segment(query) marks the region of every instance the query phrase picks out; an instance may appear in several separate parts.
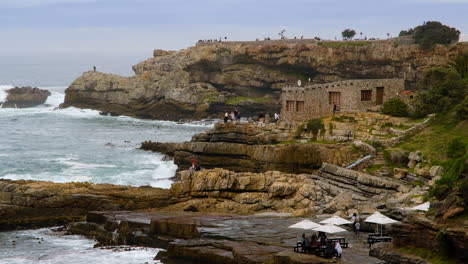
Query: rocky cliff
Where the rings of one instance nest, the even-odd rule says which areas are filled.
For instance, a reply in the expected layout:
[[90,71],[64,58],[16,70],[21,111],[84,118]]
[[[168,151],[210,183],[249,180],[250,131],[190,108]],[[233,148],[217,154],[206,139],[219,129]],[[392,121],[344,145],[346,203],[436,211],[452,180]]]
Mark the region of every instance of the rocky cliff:
[[139,117],[171,120],[204,118],[213,115],[218,116],[227,109],[238,107],[244,116],[255,114],[261,111],[271,112],[279,110],[278,99],[281,88],[296,83],[299,78],[304,82],[320,83],[348,79],[373,78],[404,78],[411,87],[419,78],[424,70],[432,66],[445,63],[453,56],[463,51],[468,51],[468,45],[463,43],[449,46],[437,46],[431,50],[424,50],[415,45],[405,45],[389,42],[317,42],[303,43],[277,42],[258,45],[251,43],[202,45],[178,51],[167,51],[155,50],[152,58],[133,66],[135,75],[129,78],[97,72],[86,72],[72,83],[66,91],[64,106],[74,106]]
[[271,211],[292,213],[294,215],[304,215],[339,212],[346,216],[357,210],[362,213],[369,213],[379,206],[384,206],[387,199],[396,199],[411,190],[400,182],[342,168],[335,165],[324,163],[320,170],[311,174],[289,174],[276,171],[270,171],[263,173],[252,173],[248,172],[238,173],[221,169],[206,170],[198,171],[192,174],[187,171],[181,171],[181,180],[173,184],[171,188],[172,195],[178,202],[165,208],[166,210],[248,214],[256,212]]
[[61,183],[26,181],[18,181],[0,180],[0,230],[23,227],[32,227],[46,225],[50,225],[67,222],[81,220],[85,218],[88,211],[95,210],[132,210],[161,207],[170,204],[171,198],[168,190],[156,188],[121,186],[106,184],[74,183]]
[[190,142],[176,143],[162,143],[147,141],[142,143],[141,149],[164,153],[172,157],[180,169],[188,169],[191,158],[196,158],[203,168],[222,168],[239,172],[264,172],[274,170],[290,173],[310,173],[317,169],[325,162],[340,165],[350,163],[359,157],[350,144],[322,144],[314,142],[304,143],[287,142],[293,138],[297,127],[289,124],[271,124],[261,125],[253,123],[239,122],[230,122],[226,124],[220,123],[216,124],[214,129],[194,135]]

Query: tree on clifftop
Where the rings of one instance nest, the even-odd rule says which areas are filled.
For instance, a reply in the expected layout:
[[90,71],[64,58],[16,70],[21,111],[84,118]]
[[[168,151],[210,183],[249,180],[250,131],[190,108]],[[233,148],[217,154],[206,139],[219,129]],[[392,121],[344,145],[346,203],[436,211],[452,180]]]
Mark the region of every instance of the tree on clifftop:
[[356,31],[351,29],[344,29],[346,30],[342,31],[342,35],[343,39],[347,40],[351,39],[356,35]]
[[437,21],[429,21],[413,29],[405,30],[401,31],[399,35],[400,36],[412,35],[416,43],[423,47],[427,49],[431,47],[436,44],[449,44],[456,43],[459,39],[460,31],[455,28],[450,27],[443,24]]

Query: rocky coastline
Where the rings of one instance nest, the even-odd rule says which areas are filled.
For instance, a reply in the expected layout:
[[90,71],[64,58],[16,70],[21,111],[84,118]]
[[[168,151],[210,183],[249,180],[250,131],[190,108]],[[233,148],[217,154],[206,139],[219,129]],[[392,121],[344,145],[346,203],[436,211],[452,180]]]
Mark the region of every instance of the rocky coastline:
[[[163,248],[168,251],[157,256],[165,263],[196,263],[202,261],[209,263],[329,263],[335,261],[292,252],[292,247],[300,234],[287,229],[288,224],[296,223],[303,217],[320,219],[333,213],[345,217],[357,211],[363,218],[378,209],[401,222],[386,230],[394,237],[394,247],[372,247],[369,256],[368,245],[361,239],[356,241],[352,234],[345,234],[354,246],[341,261],[345,263],[379,263],[375,257],[394,263],[425,263],[418,258],[404,255],[398,248],[410,244],[422,248],[437,247],[441,236],[452,245],[455,251],[463,255],[467,248],[466,224],[447,224],[417,213],[400,209],[415,203],[424,191],[421,187],[410,183],[405,177],[388,176],[368,173],[362,168],[347,169],[341,166],[349,163],[367,153],[374,153],[378,159],[378,151],[364,142],[357,149],[355,141],[333,143],[308,142],[310,135],[305,131],[297,133],[297,125],[278,124],[234,123],[218,124],[213,129],[193,136],[192,141],[183,143],[142,143],[142,149],[161,152],[173,157],[179,168],[176,181],[170,189],[153,188],[148,186],[136,187],[83,183],[64,183],[0,180],[0,229],[5,230],[65,224],[68,233],[84,235],[97,240],[99,246],[131,245]],[[349,129],[345,121],[331,121],[337,129],[323,133],[323,137],[340,140],[340,129]],[[378,134],[391,133],[390,128],[377,125],[390,120],[373,114],[375,124],[364,118],[369,124],[380,129]],[[199,158],[205,169],[191,173],[185,169],[191,157]],[[360,132],[353,134],[358,138],[379,138],[377,134]],[[360,118],[357,114],[352,124],[355,131],[361,130]],[[409,156],[416,167],[421,158],[415,153]],[[277,163],[274,156],[284,152],[283,163]],[[363,225],[363,230],[373,230],[372,226]],[[394,119],[390,121],[405,123],[404,119]],[[234,162],[226,162],[226,157],[231,158]],[[296,151],[302,155],[290,155]],[[389,140],[384,134],[382,140]]]
[[286,86],[295,85],[299,79],[304,83],[322,83],[350,79],[404,78],[410,90],[426,69],[446,63],[451,57],[468,49],[468,45],[464,43],[446,46],[438,45],[433,49],[423,49],[413,44],[400,44],[389,41],[367,42],[361,46],[357,46],[350,42],[343,42],[334,46],[326,42],[311,41],[304,43],[275,42],[259,45],[252,43],[200,45],[177,51],[154,50],[153,57],[133,66],[135,76],[125,77],[94,71],[85,72],[67,88],[65,100],[62,107],[73,106],[83,108],[89,108],[117,115],[126,115],[142,118],[166,120],[195,120],[210,117],[221,118],[223,111],[239,108],[243,117],[256,116],[261,112],[273,114],[281,109],[278,101],[281,89]]

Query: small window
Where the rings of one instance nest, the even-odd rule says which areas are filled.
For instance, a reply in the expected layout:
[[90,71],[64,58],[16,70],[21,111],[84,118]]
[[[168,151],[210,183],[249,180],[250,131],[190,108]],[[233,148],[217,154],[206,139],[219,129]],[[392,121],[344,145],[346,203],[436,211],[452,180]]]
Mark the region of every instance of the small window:
[[296,101],[296,110],[297,112],[301,112],[304,111],[304,101]]
[[286,101],[286,111],[294,111],[294,107],[295,103],[294,101]]
[[372,99],[372,90],[361,90],[361,101],[371,101]]

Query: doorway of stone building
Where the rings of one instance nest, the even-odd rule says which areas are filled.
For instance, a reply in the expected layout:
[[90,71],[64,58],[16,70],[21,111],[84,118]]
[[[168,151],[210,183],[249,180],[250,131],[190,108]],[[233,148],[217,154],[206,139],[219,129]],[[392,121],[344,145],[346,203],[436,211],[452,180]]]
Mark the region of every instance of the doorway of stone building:
[[383,104],[384,87],[377,87],[376,90],[376,105],[380,105]]
[[329,92],[329,105],[334,105],[335,103],[338,107],[340,104],[340,94],[342,93],[338,92]]

